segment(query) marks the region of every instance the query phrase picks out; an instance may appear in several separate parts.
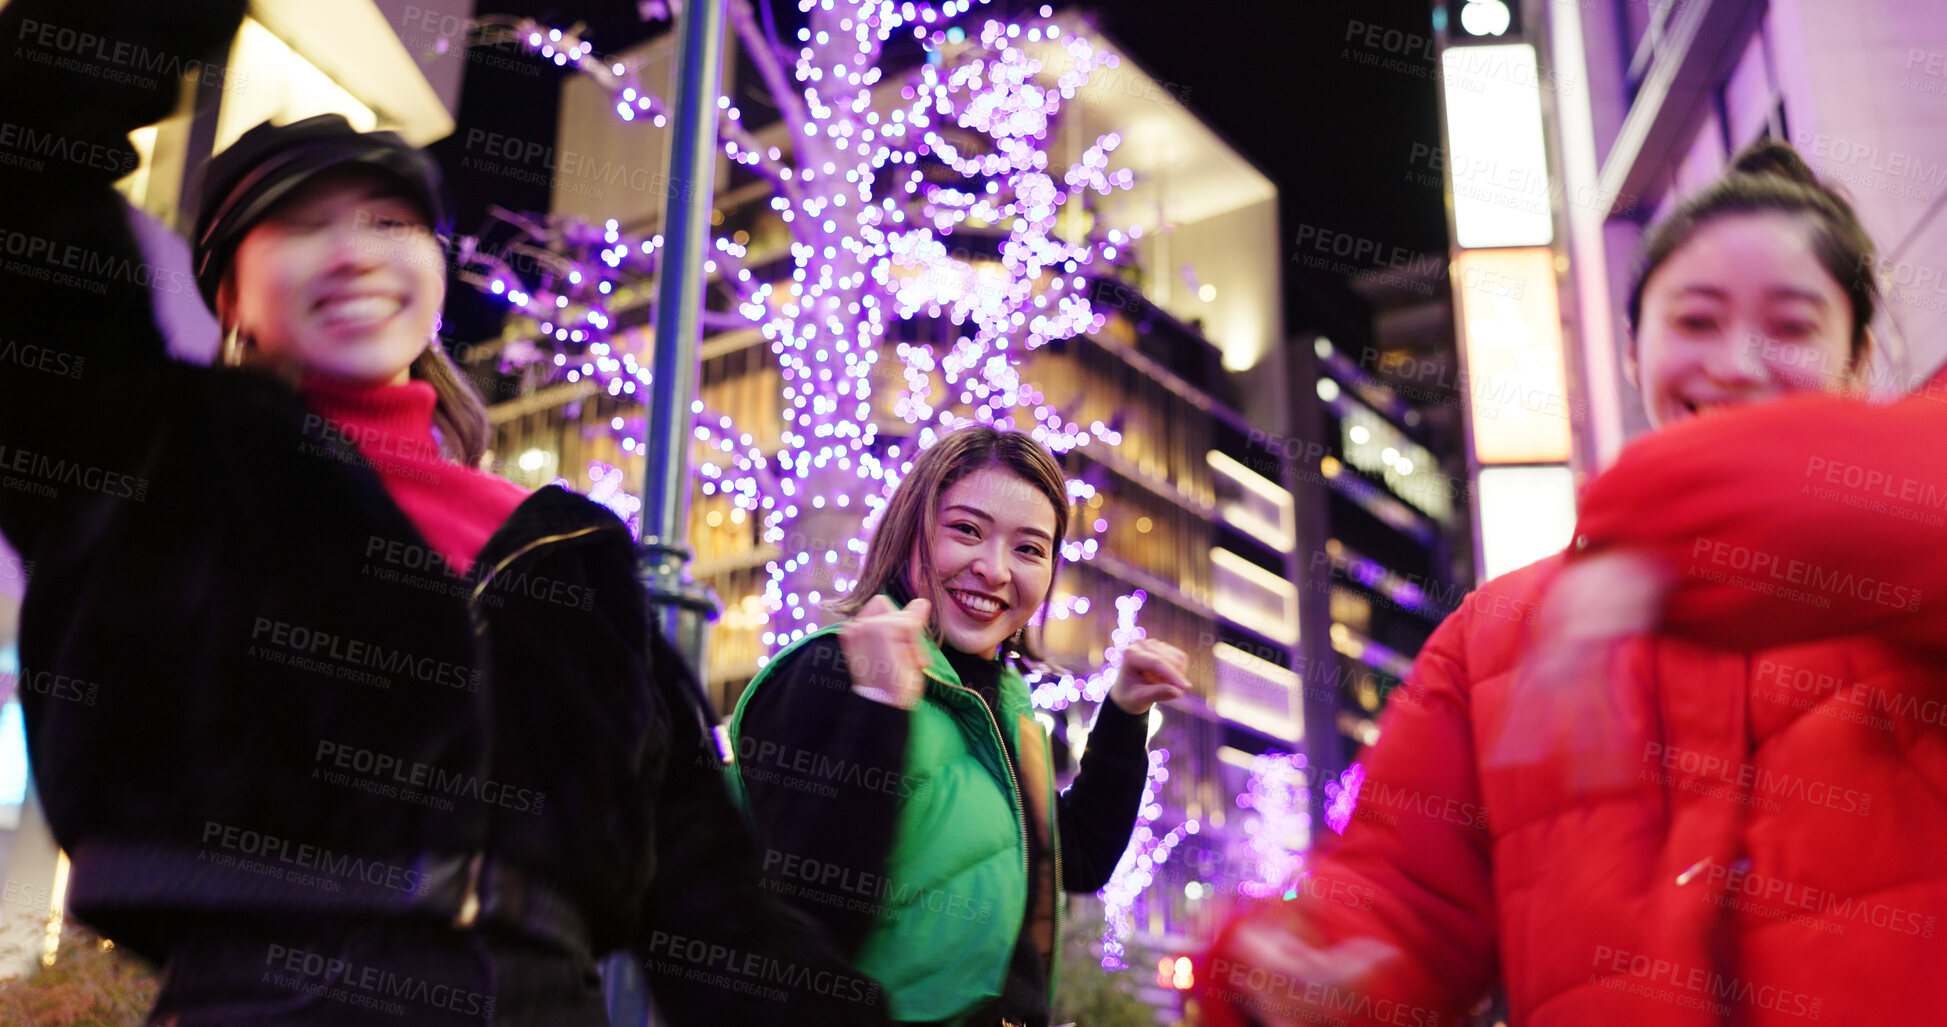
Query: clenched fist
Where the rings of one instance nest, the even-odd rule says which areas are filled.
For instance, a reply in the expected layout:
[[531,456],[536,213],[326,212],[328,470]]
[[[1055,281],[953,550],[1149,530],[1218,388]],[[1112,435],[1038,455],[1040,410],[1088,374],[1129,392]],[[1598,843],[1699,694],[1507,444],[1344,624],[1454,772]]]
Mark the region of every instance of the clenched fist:
[[873,597],[861,611],[838,631],[855,692],[873,700],[910,710],[918,706],[923,696],[925,660],[920,642],[929,623],[931,603],[924,599],[914,599],[902,610],[884,595]]
[[1153,704],[1178,698],[1191,688],[1186,676],[1188,655],[1175,646],[1153,639],[1141,639],[1124,649],[1119,674],[1109,693],[1109,698],[1123,711],[1136,715],[1147,714]]

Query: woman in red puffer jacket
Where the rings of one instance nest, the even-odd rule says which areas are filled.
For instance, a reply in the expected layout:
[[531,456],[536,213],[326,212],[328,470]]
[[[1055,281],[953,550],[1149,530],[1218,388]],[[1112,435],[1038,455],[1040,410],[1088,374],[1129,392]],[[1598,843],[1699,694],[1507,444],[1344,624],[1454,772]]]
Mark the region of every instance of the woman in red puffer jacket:
[[1198,974],[1208,1024],[1448,1024],[1464,1017],[1499,976],[1516,1026],[1923,1023],[1947,1005],[1938,922],[1947,906],[1947,618],[1947,404],[1947,373],[1900,401],[1876,407],[1849,395],[1871,342],[1874,252],[1847,203],[1824,188],[1787,145],[1768,142],[1739,155],[1732,172],[1653,229],[1630,301],[1631,369],[1656,427],[1589,487],[1571,551],[1488,582],[1434,633],[1389,708],[1345,837],[1313,860],[1294,900],[1253,909],[1224,928]]

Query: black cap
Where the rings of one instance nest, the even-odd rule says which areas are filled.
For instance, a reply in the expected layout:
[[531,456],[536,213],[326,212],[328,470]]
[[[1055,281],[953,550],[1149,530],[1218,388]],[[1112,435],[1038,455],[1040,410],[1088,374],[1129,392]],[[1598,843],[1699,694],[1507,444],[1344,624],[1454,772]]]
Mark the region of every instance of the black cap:
[[196,279],[203,298],[214,312],[216,291],[243,236],[279,201],[318,172],[345,164],[364,164],[390,173],[403,182],[407,195],[422,205],[442,241],[451,237],[438,166],[431,157],[392,132],[357,132],[341,114],[324,114],[281,126],[265,122],[250,129],[227,148],[210,158],[199,172],[199,202],[193,242]]

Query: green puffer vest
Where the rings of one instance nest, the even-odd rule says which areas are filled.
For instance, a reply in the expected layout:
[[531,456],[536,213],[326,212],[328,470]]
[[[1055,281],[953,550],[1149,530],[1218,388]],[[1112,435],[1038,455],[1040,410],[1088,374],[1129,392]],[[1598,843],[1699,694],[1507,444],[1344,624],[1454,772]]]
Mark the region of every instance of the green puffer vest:
[[[1053,862],[1053,936],[1058,952],[1062,903],[1060,849],[1055,830],[1055,798],[1046,733],[1034,719],[1028,690],[1018,670],[1007,664],[1000,677],[1001,718],[992,717],[978,693],[964,686],[938,645],[923,637],[927,681],[924,701],[913,711],[905,767],[913,791],[901,808],[892,849],[888,854],[877,922],[858,953],[855,966],[885,987],[890,1015],[898,1021],[951,1021],[1001,993],[1011,957],[1027,913],[1027,832],[1031,820],[1044,822]],[[755,677],[737,704],[730,729],[734,750],[750,698],[799,647],[840,627],[832,624],[785,648]],[[1041,801],[1026,805],[1002,746],[1001,730],[1020,757],[1024,777],[1039,777]],[[730,776],[733,793],[749,808],[741,776],[733,763]],[[1056,985],[1054,965],[1049,972],[1050,1002]]]

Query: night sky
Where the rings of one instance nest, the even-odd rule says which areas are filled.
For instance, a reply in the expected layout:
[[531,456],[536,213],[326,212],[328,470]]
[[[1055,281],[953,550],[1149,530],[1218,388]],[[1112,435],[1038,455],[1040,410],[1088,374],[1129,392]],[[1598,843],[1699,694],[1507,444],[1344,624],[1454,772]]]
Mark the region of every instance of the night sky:
[[[1103,30],[1276,182],[1281,192],[1288,329],[1300,329],[1309,273],[1291,262],[1293,244],[1303,230],[1349,233],[1386,252],[1441,253],[1447,249],[1439,166],[1432,161],[1439,139],[1435,80],[1431,77],[1430,0],[1219,0],[1191,5],[1180,0],[1117,0],[1090,6]],[[471,64],[455,135],[435,148],[452,178],[463,232],[475,229],[488,199],[510,207],[546,207],[544,186],[527,197],[501,179],[470,184],[459,163],[461,141],[469,128],[484,127],[529,138],[550,138],[559,80],[568,74],[547,66],[532,76],[515,75]],[[602,51],[619,50],[665,29],[643,23],[629,0],[478,1],[479,13],[527,15],[557,26],[586,21],[588,38]],[[771,0],[781,38],[791,39],[801,18],[795,0]],[[1001,13],[1041,0],[998,0],[975,11]]]
[[[1233,0],[1196,6],[1152,0],[1126,0],[1096,8],[1103,29],[1160,79],[1188,88],[1188,104],[1279,185],[1288,315],[1301,305],[1305,272],[1290,259],[1301,228],[1346,233],[1374,242],[1382,252],[1441,253],[1447,249],[1443,194],[1432,152],[1440,148],[1436,84],[1430,73],[1430,0]],[[1394,68],[1360,62],[1360,56],[1396,61]],[[1366,45],[1371,26],[1379,30],[1377,47]],[[1304,328],[1289,315],[1287,329]]]

